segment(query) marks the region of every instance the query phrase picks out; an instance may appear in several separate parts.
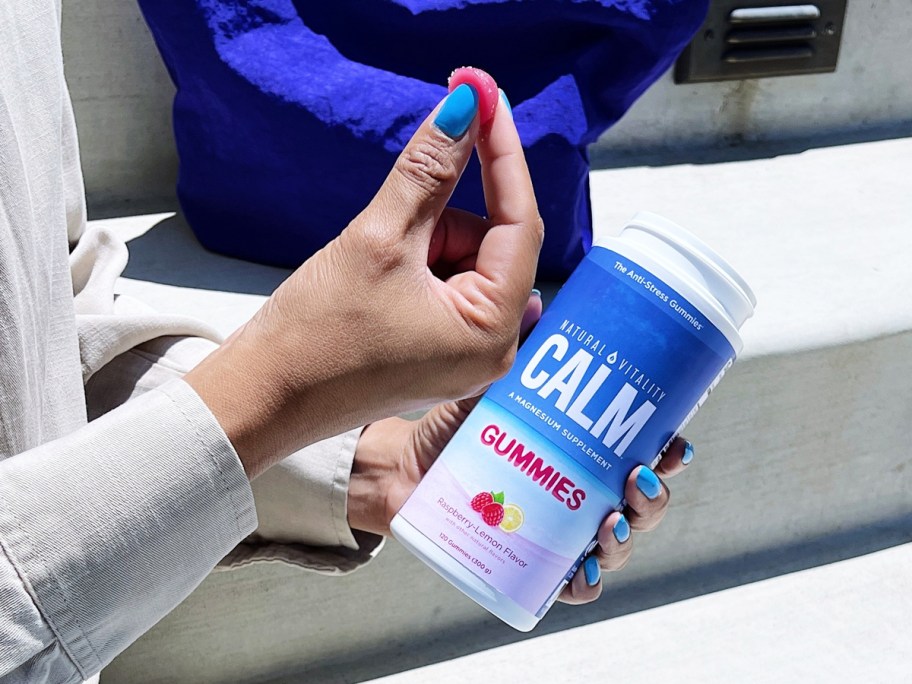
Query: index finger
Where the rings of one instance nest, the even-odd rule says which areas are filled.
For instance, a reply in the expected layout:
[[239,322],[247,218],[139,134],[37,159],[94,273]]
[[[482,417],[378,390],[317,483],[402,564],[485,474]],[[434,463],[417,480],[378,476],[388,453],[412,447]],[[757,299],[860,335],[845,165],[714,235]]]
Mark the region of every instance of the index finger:
[[534,278],[544,232],[532,184],[521,143],[510,109],[501,96],[489,133],[475,143],[481,164],[482,178],[489,221],[493,226],[488,232],[478,252],[476,271],[495,282],[516,284],[518,296],[525,300]]

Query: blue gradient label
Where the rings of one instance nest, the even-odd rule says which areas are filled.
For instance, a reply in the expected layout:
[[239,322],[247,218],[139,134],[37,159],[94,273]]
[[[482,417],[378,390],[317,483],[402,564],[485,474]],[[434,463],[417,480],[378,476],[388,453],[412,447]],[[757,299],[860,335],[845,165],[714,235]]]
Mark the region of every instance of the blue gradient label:
[[569,279],[521,349],[511,371],[489,389],[399,514],[472,572],[534,614],[542,614],[575,568],[606,514],[620,506],[627,477],[638,464],[649,465],[690,418],[734,359],[734,351],[724,335],[677,291],[630,260],[604,248],[594,247]]

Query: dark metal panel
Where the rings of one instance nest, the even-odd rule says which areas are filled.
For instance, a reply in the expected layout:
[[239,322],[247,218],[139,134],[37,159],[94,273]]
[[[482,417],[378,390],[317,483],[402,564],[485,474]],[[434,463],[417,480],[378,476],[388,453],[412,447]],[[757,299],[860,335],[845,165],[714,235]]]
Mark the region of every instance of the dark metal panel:
[[712,0],[706,20],[694,39],[678,59],[675,69],[675,83],[690,83],[830,72],[835,71],[844,24],[847,0],[816,0],[812,3],[791,3],[773,0]]

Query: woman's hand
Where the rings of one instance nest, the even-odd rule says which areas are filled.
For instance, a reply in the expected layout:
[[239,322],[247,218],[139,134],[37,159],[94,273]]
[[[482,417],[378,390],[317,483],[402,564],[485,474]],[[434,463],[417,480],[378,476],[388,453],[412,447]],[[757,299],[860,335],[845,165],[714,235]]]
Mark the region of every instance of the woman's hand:
[[[390,535],[389,523],[411,494],[478,401],[477,397],[438,405],[416,421],[390,418],[367,426],[360,436],[355,455],[348,496],[348,521],[352,528],[383,535]],[[627,505],[622,512],[612,512],[602,523],[597,534],[598,544],[561,594],[560,601],[573,604],[586,603],[597,599],[602,590],[601,570],[614,571],[622,569],[628,563],[633,547],[633,531],[653,530],[663,519],[669,503],[669,489],[657,475],[667,478],[681,472],[693,458],[693,447],[681,437],[673,441],[654,472],[643,466],[636,468],[627,479],[625,490]],[[535,291],[527,302],[520,326],[520,339],[524,339],[541,316],[543,303]]]
[[[365,428],[358,443],[349,490],[348,513],[349,523],[353,528],[388,536],[390,522],[417,485],[476,402],[477,398],[438,405],[416,422],[393,418],[377,422]],[[682,438],[677,438],[668,449],[654,472],[642,465],[634,470],[627,480],[625,491],[627,505],[623,512],[614,512],[604,520],[597,533],[598,545],[564,590],[559,600],[573,604],[587,603],[598,598],[602,589],[600,572],[621,570],[628,563],[633,547],[634,532],[651,530],[659,524],[666,513],[669,501],[669,490],[660,477],[667,478],[681,472],[692,459],[694,449]]]
[[654,471],[642,465],[634,469],[628,478],[625,487],[626,506],[623,511],[610,514],[602,523],[597,534],[598,545],[584,563],[560,596],[561,601],[571,604],[580,604],[590,602],[598,598],[602,590],[600,576],[601,570],[614,571],[622,569],[629,561],[633,548],[634,532],[653,530],[661,522],[667,511],[670,494],[668,487],[663,480],[680,473],[691,461],[694,453],[692,445],[679,436],[671,444]]
[[[402,412],[476,394],[508,370],[515,356],[519,325],[534,278],[543,230],[521,145],[508,107],[501,101],[485,138],[478,139],[478,97],[469,85],[455,89],[422,124],[370,205],[332,242],[298,269],[270,298],[254,318],[185,378],[211,409],[233,443],[251,478],[295,449],[350,428]],[[476,144],[482,170],[488,218],[445,207]]]

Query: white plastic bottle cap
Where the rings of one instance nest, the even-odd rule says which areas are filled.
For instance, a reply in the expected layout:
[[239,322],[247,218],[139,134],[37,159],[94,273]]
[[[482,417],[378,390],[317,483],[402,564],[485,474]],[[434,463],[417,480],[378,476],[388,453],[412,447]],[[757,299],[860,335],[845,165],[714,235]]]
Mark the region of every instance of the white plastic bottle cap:
[[653,213],[640,211],[630,220],[620,234],[619,238],[629,243],[637,244],[674,270],[694,287],[715,300],[738,330],[753,313],[757,300],[750,287],[728,262],[692,233],[672,221]]

